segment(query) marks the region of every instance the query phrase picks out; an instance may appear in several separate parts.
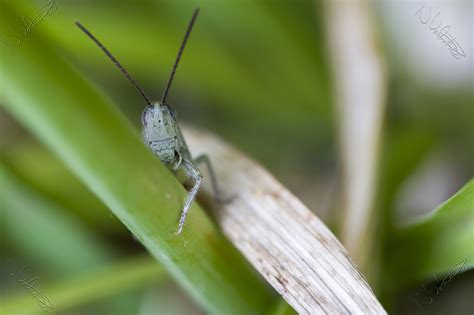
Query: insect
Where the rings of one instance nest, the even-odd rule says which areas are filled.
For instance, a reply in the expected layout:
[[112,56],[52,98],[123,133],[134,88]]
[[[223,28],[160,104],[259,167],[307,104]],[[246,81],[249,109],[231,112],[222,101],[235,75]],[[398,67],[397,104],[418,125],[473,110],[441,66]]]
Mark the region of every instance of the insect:
[[180,180],[183,185],[188,188],[188,194],[182,209],[176,234],[180,234],[184,225],[188,211],[199,190],[203,178],[197,164],[201,163],[205,163],[209,171],[212,187],[216,200],[220,200],[220,195],[214,171],[207,155],[201,155],[193,159],[178,125],[176,112],[172,106],[167,103],[167,97],[180,60],[197,16],[200,9],[196,9],[193,14],[187,29],[162,96],[160,101],[151,102],[150,98],[146,95],[144,91],[125,69],[100,41],[95,37],[80,23],[76,21],[76,25],[92,40],[119,69],[138,91],[145,100],[147,104],[142,114],[143,136],[146,143],[154,153]]

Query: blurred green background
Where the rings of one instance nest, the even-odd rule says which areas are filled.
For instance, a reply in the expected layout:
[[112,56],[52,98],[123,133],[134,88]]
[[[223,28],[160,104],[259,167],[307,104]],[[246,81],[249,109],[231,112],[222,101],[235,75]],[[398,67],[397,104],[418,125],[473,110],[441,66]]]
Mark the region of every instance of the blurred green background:
[[[160,97],[192,11],[199,5],[201,11],[180,65],[168,99],[178,112],[179,120],[213,132],[260,162],[337,233],[341,198],[341,154],[338,148],[338,126],[341,120],[336,111],[334,92],[337,84],[332,75],[324,2],[306,0],[102,1],[56,1],[57,10],[48,15],[18,42],[18,32],[22,32],[22,16],[33,17],[48,1],[11,1],[1,0],[0,56],[3,68],[12,55],[28,50],[28,43],[39,43],[53,53],[51,65],[58,59],[70,65],[102,95],[118,106],[138,130],[144,102],[132,86],[74,24],[77,19],[103,42],[154,100]],[[398,235],[396,225],[429,212],[460,190],[473,177],[474,127],[472,40],[472,18],[470,28],[455,28],[468,56],[461,62],[451,57],[448,50],[428,31],[415,32],[417,19],[411,20],[418,5],[389,1],[371,2],[388,69],[388,90],[383,118],[374,211],[378,213],[377,232],[372,236],[380,242],[378,253],[370,262],[380,270],[370,281],[387,310],[394,313],[472,314],[474,305],[467,295],[473,292],[473,271],[457,274],[449,287],[432,299],[421,286],[428,287],[437,272],[444,272],[463,260],[466,271],[474,264],[474,195],[471,181],[461,202],[454,200],[450,207],[459,209],[452,220],[438,217],[436,223]],[[198,314],[207,312],[191,300],[185,289],[180,289],[159,265],[150,258],[143,247],[99,199],[48,149],[11,113],[5,74],[0,80],[1,210],[1,300],[7,303],[17,303],[34,313],[42,311],[10,273],[26,264],[30,277],[40,276],[36,283],[57,293],[61,314]],[[457,241],[456,224],[463,224],[463,245],[456,248],[451,260],[449,248],[442,252],[447,258],[436,265],[438,269],[423,269],[423,253],[416,246],[436,251],[437,238]],[[452,25],[464,25],[466,18],[459,11],[472,12],[472,1],[444,5],[443,15],[460,19],[451,21]],[[26,67],[22,73],[14,73],[17,81],[30,76]],[[47,92],[50,86],[38,79],[36,88]],[[447,66],[431,63],[430,59],[443,61]],[[72,84],[65,76],[63,85]]]

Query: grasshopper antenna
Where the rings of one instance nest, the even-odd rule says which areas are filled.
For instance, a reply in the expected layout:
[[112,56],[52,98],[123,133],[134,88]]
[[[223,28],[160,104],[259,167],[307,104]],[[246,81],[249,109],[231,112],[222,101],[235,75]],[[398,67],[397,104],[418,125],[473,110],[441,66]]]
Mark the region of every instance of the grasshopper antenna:
[[173,80],[178,65],[182,55],[188,39],[193,27],[195,21],[199,12],[199,8],[197,8],[194,12],[190,21],[180,48],[177,56],[171,73],[164,91],[161,100],[161,104],[165,104],[166,99]]
[[104,45],[85,28],[80,22],[76,21],[75,24],[92,40],[119,69],[138,91],[145,100],[150,107],[152,104],[149,98],[146,94],[138,84],[130,75],[127,71],[108,50]]

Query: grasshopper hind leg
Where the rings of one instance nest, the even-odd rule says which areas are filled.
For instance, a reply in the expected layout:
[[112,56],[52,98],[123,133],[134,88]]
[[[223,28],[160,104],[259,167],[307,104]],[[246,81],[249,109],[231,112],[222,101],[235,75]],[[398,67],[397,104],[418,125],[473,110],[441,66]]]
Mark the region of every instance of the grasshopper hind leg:
[[213,191],[215,201],[219,202],[219,203],[227,201],[223,198],[223,197],[218,185],[216,176],[213,168],[208,155],[204,154],[203,154],[199,156],[193,161],[197,164],[204,163],[208,169],[211,182],[211,186]]

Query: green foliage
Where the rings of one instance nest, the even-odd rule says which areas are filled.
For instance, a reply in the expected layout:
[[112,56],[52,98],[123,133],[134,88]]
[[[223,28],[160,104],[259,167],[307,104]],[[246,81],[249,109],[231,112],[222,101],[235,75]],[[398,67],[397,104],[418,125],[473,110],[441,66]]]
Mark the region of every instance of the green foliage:
[[[148,250],[203,307],[214,313],[241,314],[252,314],[261,313],[270,305],[271,295],[267,288],[251,269],[242,257],[217,230],[197,204],[193,205],[185,231],[179,236],[174,235],[181,205],[185,197],[185,190],[173,176],[152,154],[141,141],[139,134],[118,110],[80,75],[41,37],[32,35],[14,52],[2,53],[0,73],[1,97],[2,105],[63,160],[66,165],[97,195],[140,241]],[[13,12],[7,7],[1,10],[2,19],[12,20]]]
[[2,227],[9,244],[14,247],[37,265],[47,269],[54,270],[54,274],[58,276],[68,276],[109,263],[117,256],[116,251],[113,250],[98,237],[94,235],[93,231],[83,224],[64,209],[30,189],[20,180],[15,177],[4,165],[0,164],[0,184],[3,196],[1,205]]
[[8,151],[3,152],[3,162],[14,175],[16,177],[20,179],[23,183],[47,198],[64,208],[72,211],[90,226],[99,229],[102,234],[117,234],[122,233],[126,230],[117,218],[111,215],[109,209],[80,182],[64,165],[60,160],[44,147],[32,141],[26,141],[10,146]]
[[[193,205],[183,236],[173,236],[185,192],[182,187],[141,142],[137,127],[143,102],[128,83],[103,55],[74,25],[73,20],[79,20],[104,42],[154,99],[159,97],[171,67],[188,19],[196,5],[202,9],[169,97],[183,119],[215,130],[278,172],[281,165],[290,165],[282,174],[299,171],[313,180],[315,166],[335,160],[331,149],[336,140],[330,78],[325,54],[321,4],[303,0],[213,1],[174,1],[140,0],[131,5],[128,1],[106,1],[94,2],[58,1],[58,12],[45,18],[17,47],[0,46],[0,105],[47,147],[40,147],[22,134],[13,136],[10,144],[1,150],[0,178],[2,199],[2,249],[21,255],[41,267],[46,275],[56,274],[59,279],[46,279],[48,294],[57,301],[57,309],[63,310],[146,285],[162,278],[162,267],[193,296],[205,310],[220,314],[289,314],[294,311],[283,301],[274,299],[270,290],[216,228],[198,204]],[[397,64],[391,64],[391,71],[400,75],[392,78],[385,122],[377,204],[381,256],[371,259],[372,268],[379,267],[378,292],[389,291],[389,299],[401,288],[446,272],[462,261],[466,270],[474,265],[473,180],[421,222],[402,228],[393,224],[394,203],[401,188],[434,149],[447,148],[462,160],[472,160],[472,120],[472,93],[459,90],[450,93],[421,88],[402,73]],[[12,35],[11,25],[18,30],[22,15],[30,17],[43,3],[39,1],[0,1],[0,36]],[[117,257],[138,251],[128,229],[162,265],[145,258],[122,260],[116,264]],[[29,297],[15,296],[5,301],[14,313],[37,307]],[[115,303],[103,313],[119,314],[120,303]],[[97,267],[107,268],[97,274]],[[444,104],[451,104],[447,113]]]
[[0,310],[0,314],[42,314],[43,312],[38,306],[38,298],[43,303],[43,307],[47,305],[54,308],[54,312],[62,312],[82,304],[94,302],[112,296],[155,283],[159,280],[164,277],[165,273],[162,267],[149,257],[135,257],[100,269],[96,271],[78,274],[68,279],[50,285],[40,291],[42,295],[38,295],[35,300],[28,294],[19,294],[15,296],[9,297],[3,302]]
[[[462,264],[463,268],[457,272],[465,271],[474,268],[474,180],[470,180],[461,190],[426,217],[420,221],[399,229],[392,235],[388,246],[391,250],[388,257],[387,268],[392,271],[393,280],[397,287],[418,281],[428,279],[448,272],[458,264]],[[414,256],[417,259],[409,259]]]

